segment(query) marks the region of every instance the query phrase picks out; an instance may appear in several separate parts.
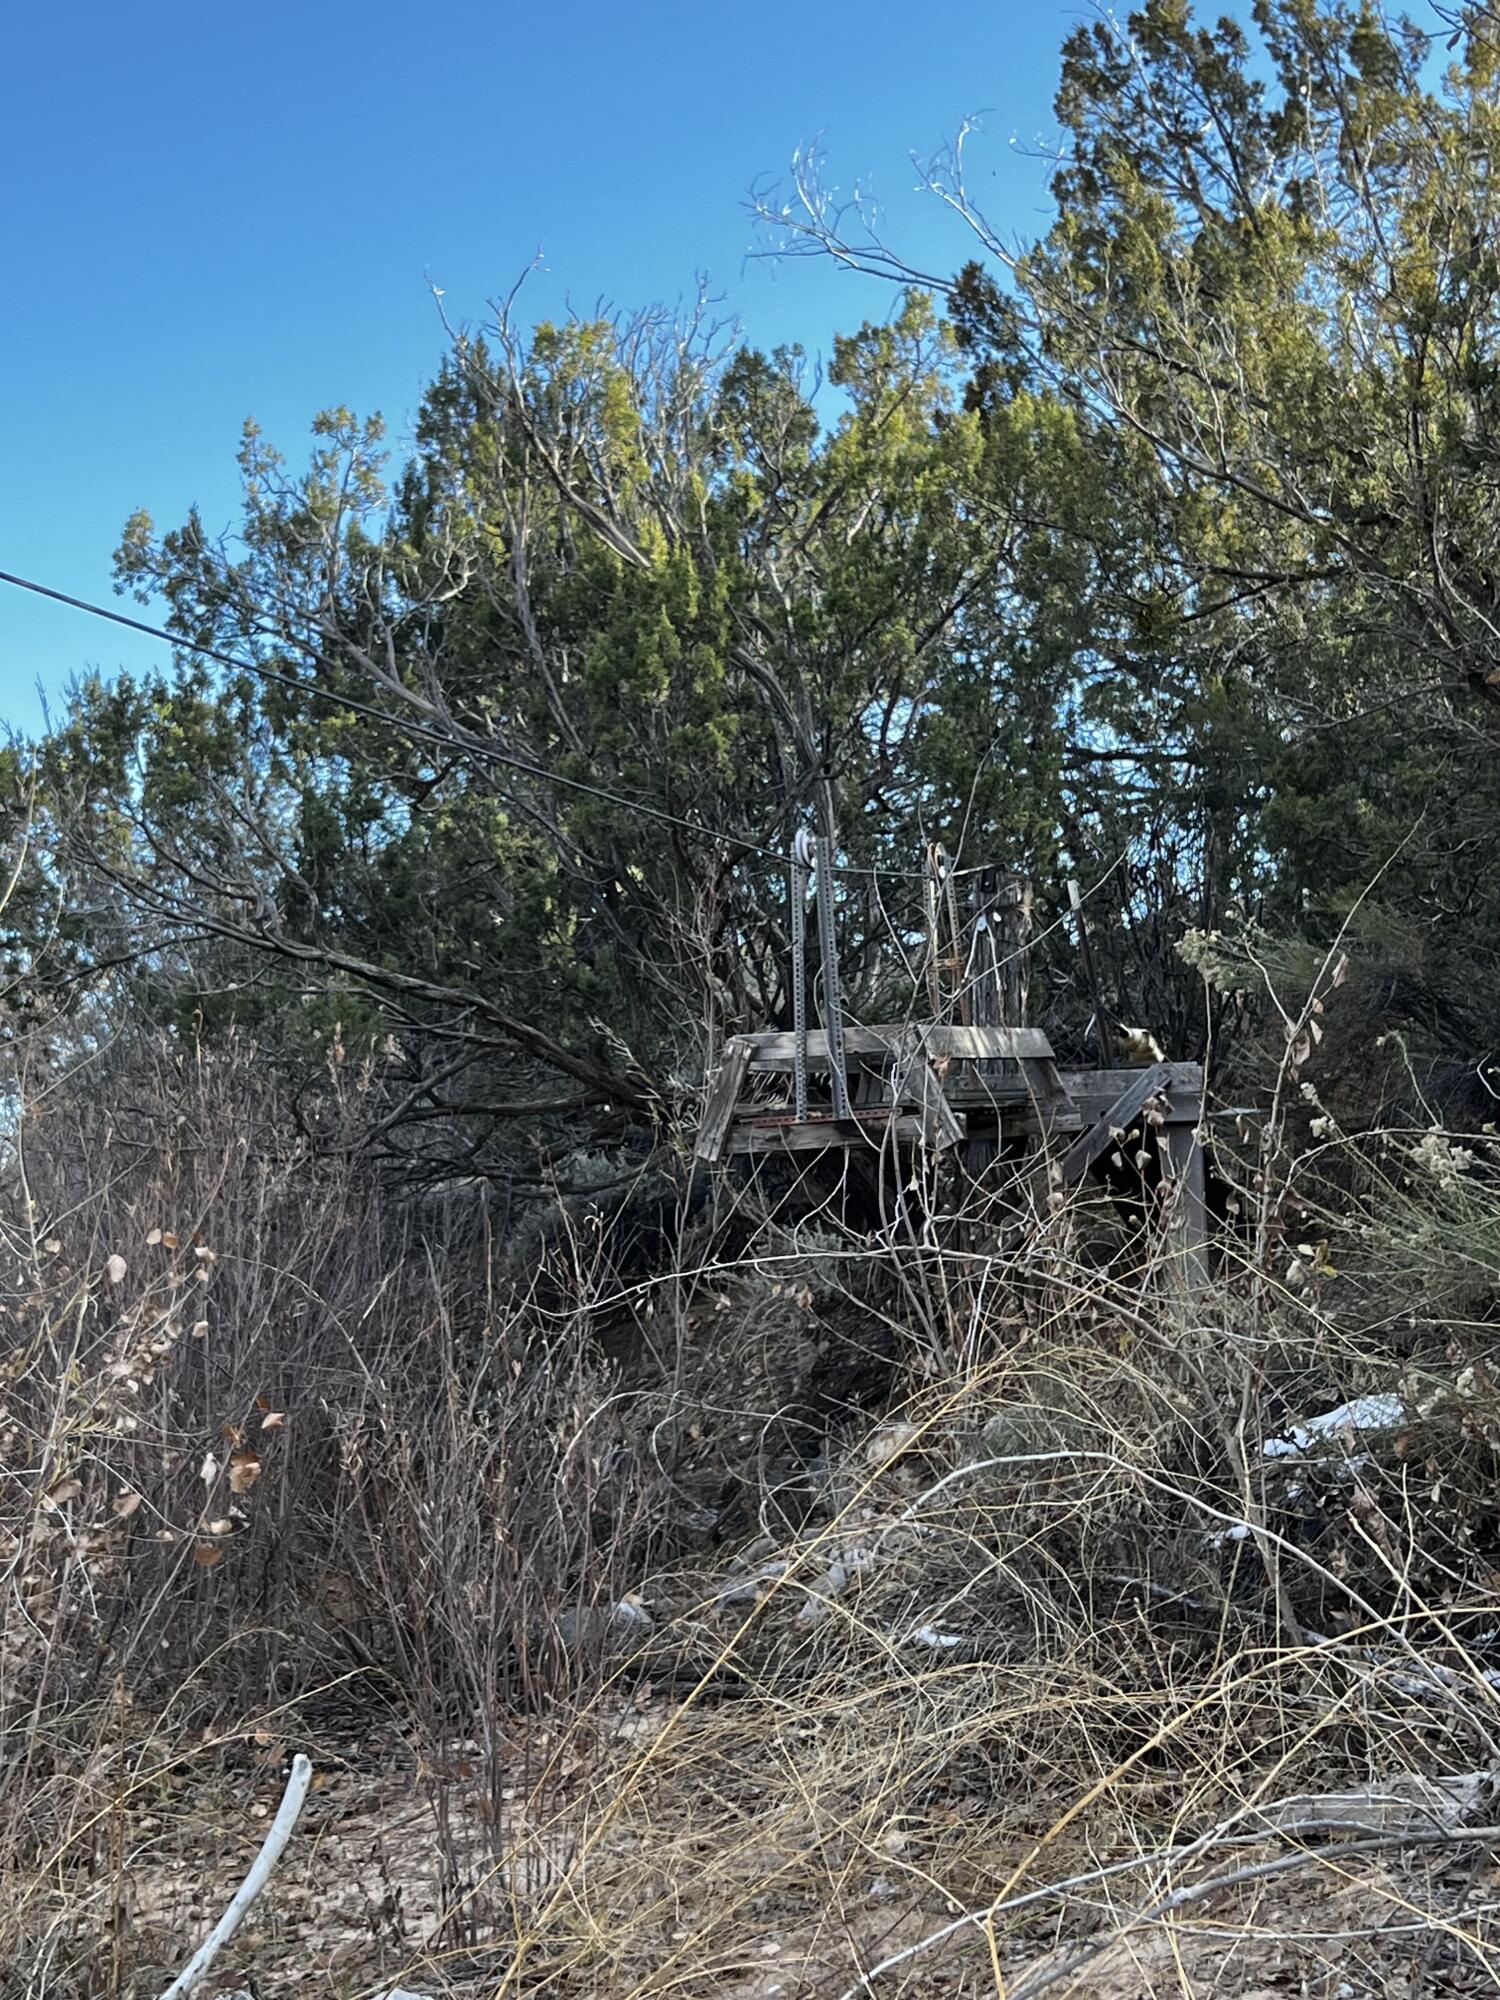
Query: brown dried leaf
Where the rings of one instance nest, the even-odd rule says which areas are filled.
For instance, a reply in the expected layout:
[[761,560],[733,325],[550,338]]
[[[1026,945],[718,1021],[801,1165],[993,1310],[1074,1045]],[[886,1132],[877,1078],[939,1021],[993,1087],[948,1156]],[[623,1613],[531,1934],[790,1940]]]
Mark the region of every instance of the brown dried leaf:
[[212,1542],[199,1543],[194,1552],[194,1565],[202,1569],[211,1568],[223,1560],[223,1549]]
[[127,1273],[128,1267],[126,1260],[117,1252],[109,1257],[105,1268],[108,1281],[112,1284],[117,1285],[122,1282]]
[[59,1478],[47,1490],[46,1497],[49,1502],[59,1506],[81,1496],[83,1489],[82,1482],[70,1474]]
[[126,1489],[119,1494],[113,1503],[113,1513],[121,1519],[128,1519],[142,1505],[142,1495],[134,1490]]
[[174,1232],[163,1230],[160,1239],[162,1246],[170,1250],[176,1250],[179,1246],[179,1239]]
[[262,1431],[271,1431],[283,1429],[286,1423],[286,1416],[284,1412],[276,1411],[268,1411],[262,1420],[260,1427]]
[[232,1453],[229,1465],[229,1483],[231,1491],[236,1494],[242,1494],[249,1491],[257,1481],[262,1471],[262,1462],[255,1450],[243,1449]]

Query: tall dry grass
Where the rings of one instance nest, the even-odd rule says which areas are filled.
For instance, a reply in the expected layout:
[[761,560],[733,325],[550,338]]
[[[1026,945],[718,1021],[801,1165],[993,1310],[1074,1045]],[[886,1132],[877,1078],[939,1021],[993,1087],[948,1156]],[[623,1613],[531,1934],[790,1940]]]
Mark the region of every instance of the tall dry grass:
[[[205,1844],[203,1801],[238,1825],[295,1746],[332,1774],[302,1846],[245,1935],[267,1995],[307,1984],[349,1996],[383,1981],[504,1996],[1080,1994],[1437,1993],[1492,1979],[1500,1580],[1499,1401],[1491,1366],[1500,1176],[1489,1137],[1341,1128],[1316,1099],[1315,1046],[1337,985],[1333,960],[1287,1020],[1268,1116],[1219,1133],[1238,1208],[1209,1288],[1190,1290],[1169,1180],[1128,1223],[1099,1188],[1043,1207],[1001,1250],[941,1162],[903,1164],[885,1220],[773,1182],[721,1187],[656,1269],[624,1276],[607,1225],[559,1204],[543,1227],[497,1216],[474,1189],[412,1200],[368,1184],[355,1154],[299,1150],[254,1050],[120,1046],[81,1083],[23,1102],[7,1212],[0,1952],[17,1995],[148,1993],[232,1884],[235,1843]],[[330,1943],[331,1912],[356,1877],[365,1930]]]

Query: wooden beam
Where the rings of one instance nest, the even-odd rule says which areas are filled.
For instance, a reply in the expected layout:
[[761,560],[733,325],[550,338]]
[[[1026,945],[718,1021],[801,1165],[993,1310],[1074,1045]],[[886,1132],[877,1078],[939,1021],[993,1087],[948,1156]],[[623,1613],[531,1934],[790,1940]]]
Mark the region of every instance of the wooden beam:
[[1075,1185],[1113,1142],[1113,1132],[1128,1127],[1151,1097],[1168,1089],[1171,1081],[1170,1065],[1161,1063],[1133,1072],[1133,1079],[1069,1148],[1061,1163],[1062,1186]]
[[891,1097],[893,1107],[915,1106],[928,1145],[939,1150],[956,1144],[964,1135],[964,1126],[947,1102],[941,1081],[934,1067],[928,1044],[930,1031],[915,1027],[907,1031],[892,1074]]
[[725,1046],[719,1068],[709,1092],[694,1147],[695,1157],[710,1163],[716,1162],[723,1154],[725,1141],[750,1062],[750,1051],[744,1038],[732,1038]]
[[1162,1134],[1171,1175],[1171,1204],[1167,1218],[1166,1247],[1170,1268],[1191,1295],[1200,1291],[1209,1283],[1209,1220],[1206,1198],[1206,1175],[1204,1153],[1197,1129],[1183,1125],[1169,1126]]
[[[930,1055],[957,1060],[1004,1058],[1034,1060],[1051,1059],[1051,1044],[1041,1029],[928,1025],[922,1028]],[[905,1036],[919,1023],[898,1023],[845,1028],[845,1053],[853,1058],[869,1057],[884,1061],[896,1059]],[[751,1049],[751,1066],[755,1071],[791,1069],[795,1055],[795,1036],[789,1032],[764,1032],[741,1037]],[[807,1037],[809,1064],[828,1067],[828,1038],[825,1030],[810,1030]]]
[[799,1122],[794,1119],[743,1121],[731,1125],[726,1141],[729,1153],[757,1155],[832,1149],[879,1151],[890,1140],[902,1145],[933,1145],[940,1151],[953,1142],[941,1133],[931,1140],[923,1117],[907,1114],[894,1116],[884,1108],[877,1115],[838,1120],[829,1117]]
[[925,1028],[927,1044],[933,1055],[959,1059],[1009,1058],[1019,1060],[1050,1060],[1054,1054],[1048,1037],[1040,1029],[994,1025],[953,1026],[937,1024]]
[[[1062,1082],[1087,1127],[1109,1111],[1116,1099],[1142,1074],[1140,1067],[1105,1070],[1064,1069],[1061,1073]],[[1203,1116],[1204,1073],[1200,1064],[1172,1062],[1162,1066],[1171,1074],[1167,1089],[1166,1123],[1197,1125]]]

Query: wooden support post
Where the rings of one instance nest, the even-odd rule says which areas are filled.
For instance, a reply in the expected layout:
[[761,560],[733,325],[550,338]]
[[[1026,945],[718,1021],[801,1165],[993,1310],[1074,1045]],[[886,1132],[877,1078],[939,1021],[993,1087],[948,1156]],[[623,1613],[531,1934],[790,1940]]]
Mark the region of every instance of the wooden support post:
[[1206,1199],[1206,1168],[1199,1127],[1189,1125],[1167,1125],[1159,1135],[1170,1168],[1172,1188],[1165,1246],[1171,1267],[1190,1295],[1202,1291],[1209,1282],[1209,1222]]
[[1007,871],[1002,875],[991,908],[991,929],[998,952],[999,1018],[1004,1025],[1018,1026],[1024,1022],[1029,998],[1033,897],[1031,879],[1025,875]]

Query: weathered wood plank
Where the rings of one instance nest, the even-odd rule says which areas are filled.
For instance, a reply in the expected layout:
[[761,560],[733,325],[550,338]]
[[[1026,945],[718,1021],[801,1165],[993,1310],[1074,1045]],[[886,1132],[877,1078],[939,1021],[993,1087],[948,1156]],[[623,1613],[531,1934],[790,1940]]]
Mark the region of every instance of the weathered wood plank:
[[750,1051],[743,1038],[732,1038],[725,1046],[720,1066],[710,1089],[694,1147],[695,1156],[709,1163],[715,1162],[723,1155],[724,1143],[749,1066]]
[[1024,1060],[1050,1060],[1053,1054],[1049,1038],[1040,1029],[994,1025],[939,1025],[926,1028],[927,1045],[934,1055],[945,1055],[952,1059],[1010,1058]]
[[964,1136],[964,1128],[945,1097],[942,1083],[933,1065],[928,1046],[930,1031],[914,1026],[905,1036],[892,1073],[891,1094],[893,1105],[901,1107],[913,1104],[921,1121],[924,1137],[929,1145],[940,1150],[957,1143]]
[[959,1106],[969,1131],[978,1136],[1014,1138],[1050,1136],[1077,1133],[1084,1129],[1085,1123],[1071,1107],[1063,1105],[1037,1107],[1028,1101],[1010,1104]]
[[[954,1108],[997,1108],[1030,1103],[1038,1099],[1038,1095],[1022,1071],[1003,1073],[949,1073],[943,1080],[945,1095]],[[1040,1101],[1049,1101],[1045,1096]]]
[[892,1117],[886,1109],[873,1116],[863,1114],[849,1120],[825,1119],[741,1122],[731,1125],[727,1138],[727,1150],[733,1154],[769,1154],[836,1148],[877,1150],[890,1140],[903,1145],[931,1144],[935,1150],[944,1150],[954,1142],[942,1133],[930,1141],[921,1116],[909,1114]]
[[1131,1082],[1069,1148],[1061,1163],[1062,1186],[1073,1186],[1113,1142],[1113,1131],[1128,1126],[1140,1113],[1150,1097],[1166,1090],[1170,1084],[1170,1065],[1161,1063],[1133,1072]]
[[[986,1058],[1047,1059],[1053,1056],[1049,1040],[1040,1029],[1020,1028],[930,1025],[923,1028],[931,1055],[964,1061]],[[846,1055],[855,1058],[895,1059],[904,1036],[917,1024],[899,1023],[845,1028]],[[742,1038],[751,1047],[751,1065],[756,1071],[791,1069],[795,1054],[795,1036],[789,1031],[750,1034]],[[826,1067],[828,1060],[828,1038],[825,1030],[810,1030],[807,1038],[809,1063]]]
[[[1063,1085],[1082,1116],[1087,1126],[1108,1112],[1116,1099],[1143,1073],[1139,1067],[1096,1071],[1067,1069],[1060,1072]],[[1200,1064],[1175,1062],[1160,1066],[1171,1072],[1167,1090],[1165,1123],[1172,1125],[1183,1123],[1197,1126],[1203,1115],[1203,1070]]]
[[[1143,1073],[1140,1065],[1099,1069],[1064,1067],[1061,1071],[1063,1082],[1074,1096],[1101,1095],[1112,1100]],[[1168,1071],[1171,1088],[1188,1088],[1201,1092],[1204,1080],[1203,1066],[1195,1062],[1169,1061],[1154,1066]]]

